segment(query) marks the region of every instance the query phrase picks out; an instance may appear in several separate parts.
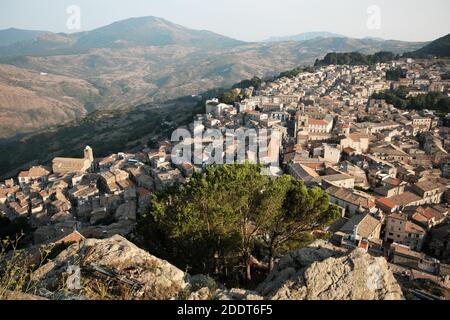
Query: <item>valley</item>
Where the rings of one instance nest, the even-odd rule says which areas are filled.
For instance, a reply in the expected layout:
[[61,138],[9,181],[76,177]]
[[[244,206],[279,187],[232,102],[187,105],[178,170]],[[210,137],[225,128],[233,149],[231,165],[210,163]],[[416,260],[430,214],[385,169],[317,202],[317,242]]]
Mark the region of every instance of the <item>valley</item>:
[[398,54],[422,48],[424,44],[395,41],[382,41],[370,39],[334,38],[317,38],[301,41],[290,41],[267,43],[246,43],[209,32],[188,29],[159,18],[145,17],[125,20],[92,31],[69,35],[48,33],[38,33],[36,38],[15,43],[0,47],[0,139],[7,139],[78,119],[95,110],[107,110],[128,109],[144,103],[160,103],[183,96],[195,95],[213,88],[229,86],[244,79],[270,76],[301,65],[309,65],[329,52],[341,52],[358,51],[364,53],[372,53],[380,51],[391,51]]

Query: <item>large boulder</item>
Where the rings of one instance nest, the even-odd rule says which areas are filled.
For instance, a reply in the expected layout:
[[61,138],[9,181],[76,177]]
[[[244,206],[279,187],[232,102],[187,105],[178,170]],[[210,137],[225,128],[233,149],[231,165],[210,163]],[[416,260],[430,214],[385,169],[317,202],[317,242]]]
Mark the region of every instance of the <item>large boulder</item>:
[[[166,261],[156,258],[119,235],[104,240],[88,239],[78,244],[74,244],[62,252],[53,260],[36,270],[33,275],[43,286],[51,290],[61,289],[64,284],[63,280],[67,274],[69,266],[79,267],[81,271],[81,294],[92,293],[104,294],[104,298],[117,299],[168,299],[181,298],[188,286],[187,275],[182,271]],[[98,287],[98,283],[105,284],[101,291]],[[92,298],[96,298],[95,294]]]
[[343,249],[335,247],[324,241],[317,241],[310,246],[293,252],[281,259],[267,278],[258,288],[259,292],[270,299],[279,300],[388,300],[404,299],[401,289],[388,266],[387,261],[382,257],[374,257],[359,248],[348,254]]

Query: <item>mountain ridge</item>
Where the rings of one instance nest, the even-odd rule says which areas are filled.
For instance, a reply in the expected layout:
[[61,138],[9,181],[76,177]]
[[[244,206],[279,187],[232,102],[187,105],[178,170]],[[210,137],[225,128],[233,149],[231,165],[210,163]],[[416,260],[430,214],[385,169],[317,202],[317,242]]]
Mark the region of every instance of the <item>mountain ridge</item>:
[[422,48],[413,52],[409,53],[409,55],[416,56],[424,56],[431,55],[439,57],[450,57],[450,33],[433,41]]
[[347,37],[343,35],[330,32],[322,31],[318,32],[306,32],[294,35],[286,36],[274,36],[270,37],[267,39],[263,40],[263,42],[275,42],[296,41],[301,41],[310,40],[318,38],[347,38]]
[[0,31],[0,47],[2,47],[10,45],[18,42],[30,40],[34,39],[41,35],[45,33],[47,33],[47,31],[34,30],[30,30],[14,28],[12,27],[13,28],[9,28],[1,30]]
[[[359,51],[368,54],[380,51],[390,51],[401,53],[421,48],[424,44],[395,41],[379,41],[371,39],[333,38],[319,38],[295,42],[254,43],[240,41],[203,30],[192,30],[158,17],[139,17],[119,21],[97,29],[72,34],[44,32],[31,39],[0,48],[0,66],[15,66],[0,77],[0,85],[6,89],[0,92],[0,134],[0,139],[44,128],[58,122],[63,123],[96,110],[128,109],[140,104],[151,103],[160,103],[179,97],[198,94],[211,89],[228,86],[253,76],[266,77],[303,65],[309,65],[329,52]],[[60,79],[62,83],[54,82],[55,87],[45,86],[45,79]],[[47,121],[50,110],[57,116],[51,122]],[[26,119],[34,119],[28,127],[22,125]],[[27,94],[25,100],[19,93],[20,89]],[[68,98],[73,100],[69,107]]]
[[120,48],[132,46],[153,46],[176,45],[185,45],[199,47],[208,47],[225,48],[245,44],[245,42],[220,35],[210,31],[190,29],[161,18],[150,16],[124,19],[89,31],[83,31],[71,34],[46,32],[37,32],[35,37],[22,41],[17,41],[9,45],[0,47],[0,57],[6,57],[28,55],[45,55],[78,54],[92,49],[101,48]]

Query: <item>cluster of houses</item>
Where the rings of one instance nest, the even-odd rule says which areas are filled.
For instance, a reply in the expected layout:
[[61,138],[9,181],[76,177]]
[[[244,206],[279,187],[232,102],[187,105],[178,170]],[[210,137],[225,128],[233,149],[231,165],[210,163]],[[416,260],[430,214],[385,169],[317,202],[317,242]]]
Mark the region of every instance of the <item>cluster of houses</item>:
[[[405,88],[414,96],[437,90],[449,97],[450,82],[440,77],[448,71],[448,65],[427,60],[399,60],[394,62],[370,66],[327,66],[316,68],[314,72],[302,72],[293,77],[283,77],[263,84],[258,88],[233,89],[246,98],[232,105],[225,104],[216,99],[206,101],[205,113],[196,116],[194,124],[184,127],[195,137],[195,131],[218,130],[226,138],[228,129],[266,129],[270,132],[277,132],[281,138],[273,148],[258,151],[268,156],[272,152],[279,153],[278,171],[272,174],[287,173],[302,181],[309,187],[320,187],[329,195],[330,201],[341,208],[342,217],[326,230],[332,234],[330,241],[342,246],[362,248],[373,254],[386,256],[391,263],[436,275],[448,275],[450,258],[450,222],[448,202],[450,198],[450,122],[431,111],[400,110],[382,100],[371,99],[372,94],[386,89]],[[194,173],[204,169],[212,155],[207,151],[215,139],[203,139],[200,154],[193,153],[192,157],[180,163],[172,161],[175,142],[161,141],[157,150],[143,149],[139,152],[114,154],[102,159],[94,159],[92,148],[86,147],[83,159],[55,158],[50,169],[40,165],[19,173],[16,179],[6,180],[0,187],[0,207],[2,212],[12,219],[22,216],[28,217],[34,229],[35,244],[55,241],[76,230],[85,237],[104,237],[116,234],[128,235],[132,232],[137,216],[143,212],[150,194],[175,183],[183,183]],[[405,75],[398,81],[386,81],[386,71],[401,67]],[[220,157],[225,158],[236,151],[225,146]]]
[[21,217],[27,218],[33,230],[33,238],[36,245],[58,241],[73,234],[85,237],[104,238],[118,234],[126,236],[133,232],[138,214],[142,214],[148,204],[149,194],[175,182],[184,182],[184,177],[179,169],[172,169],[166,160],[166,146],[162,144],[156,152],[146,149],[137,153],[123,153],[113,154],[105,158],[95,159],[93,151],[89,146],[85,148],[83,158],[66,158],[58,157],[53,159],[51,167],[35,166],[26,171],[21,171],[16,178],[9,179],[0,185],[0,212],[11,220]]
[[[206,102],[206,114],[198,116],[196,120],[201,121],[205,128],[213,128],[221,130],[243,128],[278,130],[283,138],[280,144],[280,170],[304,182],[308,187],[320,187],[329,195],[330,201],[341,208],[342,217],[327,230],[332,234],[331,241],[338,245],[363,248],[371,253],[385,256],[393,263],[417,270],[443,276],[449,275],[450,249],[450,223],[448,201],[450,197],[450,155],[450,132],[448,120],[429,110],[401,110],[383,100],[371,99],[373,93],[402,87],[412,96],[438,91],[449,97],[450,82],[440,77],[448,72],[450,66],[430,60],[413,61],[409,59],[373,66],[328,66],[319,68],[312,72],[303,72],[292,78],[286,77],[262,84],[258,89],[234,90],[246,98],[234,105],[227,105],[215,99]],[[385,72],[394,68],[402,68],[404,75],[397,81],[387,81]]]

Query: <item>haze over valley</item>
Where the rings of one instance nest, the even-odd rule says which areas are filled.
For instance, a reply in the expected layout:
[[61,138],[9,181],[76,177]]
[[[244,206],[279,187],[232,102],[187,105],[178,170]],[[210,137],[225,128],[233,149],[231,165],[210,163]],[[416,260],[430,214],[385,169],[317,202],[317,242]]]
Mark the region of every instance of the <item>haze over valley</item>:
[[140,104],[152,102],[158,103],[184,96],[199,94],[209,89],[229,86],[244,79],[269,76],[302,65],[309,65],[329,52],[341,52],[358,51],[362,53],[372,53],[380,51],[391,51],[397,53],[409,52],[423,47],[425,43],[418,43],[337,37],[333,34],[313,33],[300,42],[288,37],[272,42],[244,42],[226,37],[207,31],[192,30],[172,23],[164,19],[152,17],[143,17],[124,20],[91,31],[69,34],[11,29],[0,31],[0,96],[0,138],[10,138],[19,134],[28,133],[83,117],[94,110],[105,109],[128,109]]

